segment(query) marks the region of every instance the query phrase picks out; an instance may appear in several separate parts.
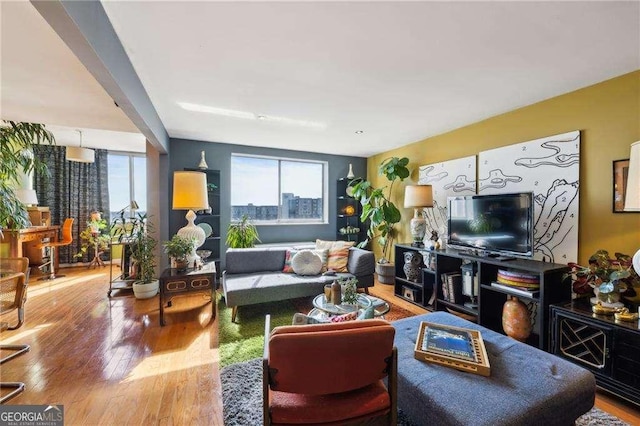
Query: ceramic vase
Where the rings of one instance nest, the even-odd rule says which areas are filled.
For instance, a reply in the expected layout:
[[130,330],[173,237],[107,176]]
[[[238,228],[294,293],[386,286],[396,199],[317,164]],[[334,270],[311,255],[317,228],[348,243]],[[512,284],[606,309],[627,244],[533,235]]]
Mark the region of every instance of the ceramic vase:
[[206,163],[205,156],[205,151],[201,151],[201,159],[198,165],[198,168],[202,170],[206,170],[208,168],[208,164]]
[[511,299],[506,301],[503,307],[502,318],[502,326],[504,331],[508,336],[520,341],[525,341],[531,333],[532,325],[528,310],[526,305],[516,297],[512,297]]

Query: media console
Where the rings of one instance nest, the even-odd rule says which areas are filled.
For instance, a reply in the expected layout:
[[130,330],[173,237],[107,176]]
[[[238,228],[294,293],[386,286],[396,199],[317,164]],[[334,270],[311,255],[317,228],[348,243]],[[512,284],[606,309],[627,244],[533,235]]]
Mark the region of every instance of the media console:
[[[549,305],[571,301],[571,287],[568,281],[563,282],[562,275],[570,269],[565,265],[526,259],[503,260],[498,258],[465,253],[452,249],[440,250],[428,250],[398,243],[395,247],[395,295],[432,311],[438,310],[461,314],[492,330],[502,333],[502,309],[505,302],[512,296],[517,297],[529,307],[533,324],[533,331],[526,343],[544,350],[549,350],[550,332]],[[498,269],[530,274],[539,278],[540,286],[539,292],[534,296],[525,296],[490,285],[497,280]],[[455,302],[445,299],[443,289],[448,278],[462,272],[462,266],[474,271],[477,282],[477,297],[474,301],[467,295],[459,295]],[[408,280],[404,272],[405,252],[419,252],[422,256],[421,273],[416,281]]]

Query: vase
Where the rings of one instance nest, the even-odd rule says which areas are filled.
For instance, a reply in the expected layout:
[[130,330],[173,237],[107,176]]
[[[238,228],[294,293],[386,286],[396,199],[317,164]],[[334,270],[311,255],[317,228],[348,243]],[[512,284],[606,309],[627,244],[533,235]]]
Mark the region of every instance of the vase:
[[528,338],[531,332],[532,325],[528,310],[526,305],[516,297],[512,297],[511,299],[506,301],[503,307],[502,316],[502,326],[505,333],[510,337],[523,342]]
[[201,151],[201,159],[198,165],[198,168],[202,170],[204,170],[208,169],[208,166],[205,159],[205,151]]
[[355,176],[355,175],[352,168],[352,164],[350,162],[349,166],[349,170],[348,173],[346,177],[349,179],[353,179]]

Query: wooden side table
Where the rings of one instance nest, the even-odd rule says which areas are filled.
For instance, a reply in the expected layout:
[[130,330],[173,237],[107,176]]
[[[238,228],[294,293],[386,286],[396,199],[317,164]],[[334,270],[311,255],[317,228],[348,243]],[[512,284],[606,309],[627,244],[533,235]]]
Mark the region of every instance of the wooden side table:
[[171,305],[171,298],[177,295],[181,295],[196,292],[207,291],[211,293],[212,313],[212,319],[216,318],[217,302],[215,293],[216,285],[216,269],[215,262],[211,262],[204,265],[201,269],[195,268],[189,268],[179,273],[177,269],[169,268],[165,269],[160,277],[160,295],[159,299],[160,315],[160,325],[165,326],[164,315],[165,302],[169,308]]

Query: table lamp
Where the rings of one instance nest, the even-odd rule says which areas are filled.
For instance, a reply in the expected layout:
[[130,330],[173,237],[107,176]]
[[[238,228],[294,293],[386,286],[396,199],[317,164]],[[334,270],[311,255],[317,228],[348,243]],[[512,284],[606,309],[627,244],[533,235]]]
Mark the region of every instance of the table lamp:
[[[624,212],[636,212],[640,213],[640,140],[631,145],[630,152],[630,157],[625,198]],[[640,248],[633,257],[633,266],[637,274],[640,275]]]
[[410,224],[411,234],[413,238],[412,246],[417,247],[424,247],[423,241],[426,230],[426,221],[423,215],[422,209],[426,207],[433,207],[432,185],[408,185],[405,187],[404,208],[414,208],[414,216],[411,220]]
[[38,202],[36,191],[32,189],[21,188],[15,190],[15,195],[18,200],[27,206],[37,206]]
[[188,210],[186,217],[188,224],[184,227],[177,231],[177,235],[189,239],[194,239],[196,244],[187,258],[190,265],[199,260],[196,250],[203,244],[206,238],[205,231],[201,228],[195,225],[194,221],[196,217],[194,210],[202,210],[208,208],[208,200],[206,174],[201,172],[193,171],[174,171],[173,192],[173,199],[172,208],[175,210]]

